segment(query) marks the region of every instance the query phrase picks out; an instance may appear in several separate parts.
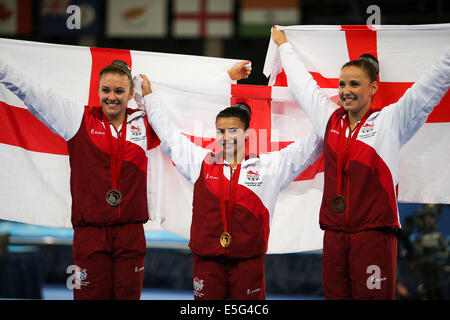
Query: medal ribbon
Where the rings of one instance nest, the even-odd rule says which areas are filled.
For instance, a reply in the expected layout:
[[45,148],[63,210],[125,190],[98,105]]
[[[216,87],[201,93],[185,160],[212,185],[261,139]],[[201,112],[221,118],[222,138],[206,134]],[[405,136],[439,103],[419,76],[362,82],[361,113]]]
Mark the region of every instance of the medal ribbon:
[[225,187],[226,183],[225,178],[223,171],[223,162],[220,166],[220,171],[219,175],[220,179],[220,205],[223,225],[224,227],[224,232],[230,233],[230,230],[228,222],[231,221],[231,213],[235,203],[236,193],[241,167],[241,163],[236,167],[234,175],[230,174],[230,196],[228,208],[226,208],[225,201]]
[[[347,127],[349,127],[349,118],[347,113],[342,126],[340,129],[340,132],[338,144],[337,167],[337,186],[336,191],[338,195],[342,196],[342,173],[345,165],[347,169],[349,159],[353,145],[363,124],[367,119],[372,112],[369,110],[355,127],[352,132],[350,129],[350,137],[348,140],[345,135]],[[344,141],[347,142],[344,151]]]
[[110,149],[110,155],[111,177],[111,188],[120,191],[121,179],[121,172],[124,155],[126,137],[127,117],[125,117],[118,139],[119,141],[119,146],[117,154],[114,150],[114,140],[111,131],[109,122],[103,112],[103,120],[105,127],[106,131],[106,135],[109,143]]

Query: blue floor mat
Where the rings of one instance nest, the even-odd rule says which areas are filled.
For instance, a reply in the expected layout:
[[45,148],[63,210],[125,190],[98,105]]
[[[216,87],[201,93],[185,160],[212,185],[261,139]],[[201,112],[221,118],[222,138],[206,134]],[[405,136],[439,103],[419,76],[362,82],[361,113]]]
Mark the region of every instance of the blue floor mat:
[[[167,290],[163,289],[159,289],[143,288],[141,296],[141,300],[193,300],[193,295],[192,291]],[[42,289],[42,296],[43,300],[73,300],[73,292],[66,287],[61,285],[45,285]],[[321,300],[324,298],[320,297],[298,295],[277,295],[267,294],[267,300]]]

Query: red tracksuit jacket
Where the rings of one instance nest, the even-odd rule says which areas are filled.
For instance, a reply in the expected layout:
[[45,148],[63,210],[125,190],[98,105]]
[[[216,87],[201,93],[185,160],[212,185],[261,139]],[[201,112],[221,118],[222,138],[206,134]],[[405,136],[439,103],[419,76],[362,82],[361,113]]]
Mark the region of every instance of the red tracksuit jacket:
[[[146,151],[150,143],[157,139],[152,132],[144,112],[128,109],[125,151],[122,167],[122,174],[120,190],[123,196],[123,200],[119,206],[113,207],[107,204],[105,200],[106,194],[111,188],[111,174],[109,146],[102,117],[101,107],[92,107],[86,106],[80,127],[75,136],[68,141],[68,148],[70,157],[71,175],[70,179],[72,200],[72,226],[96,225],[100,226],[133,223],[144,223],[148,220],[147,193],[147,156]],[[115,141],[114,145],[117,153],[118,142],[116,132],[111,125],[111,131]]]
[[[279,47],[282,65],[286,73],[289,89],[312,122],[315,131],[324,141],[324,155],[325,177],[324,191],[320,214],[320,225],[322,229],[330,229],[348,232],[354,232],[369,229],[386,227],[392,229],[400,227],[397,205],[398,167],[400,149],[419,129],[425,122],[428,116],[446,93],[450,85],[450,46],[436,63],[431,66],[419,79],[397,102],[385,107],[381,110],[372,110],[366,121],[362,123],[351,152],[347,167],[342,175],[342,192],[347,204],[345,211],[340,213],[333,212],[331,204],[333,199],[337,194],[337,158],[339,143],[340,130],[347,115],[344,109],[333,102],[319,90],[316,82],[300,60],[290,44],[286,43]],[[346,138],[350,137],[348,127],[345,132]]]

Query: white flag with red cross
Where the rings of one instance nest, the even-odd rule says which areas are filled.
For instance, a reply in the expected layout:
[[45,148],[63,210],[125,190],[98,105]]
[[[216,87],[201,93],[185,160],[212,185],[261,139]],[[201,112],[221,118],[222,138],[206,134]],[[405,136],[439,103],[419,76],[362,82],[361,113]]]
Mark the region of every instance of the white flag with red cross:
[[[350,60],[357,59],[364,53],[369,53],[378,58],[380,66],[379,77],[379,88],[373,102],[374,107],[383,107],[397,101],[403,94],[419,77],[428,68],[439,58],[450,44],[450,24],[435,24],[437,25],[387,26],[298,26],[280,27],[306,67],[322,90],[334,101],[338,100],[338,80],[341,67]],[[450,203],[450,95],[448,91],[440,103],[436,106],[424,125],[410,141],[401,149],[399,167],[398,201],[410,203]],[[269,85],[286,86],[287,82],[280,60],[276,44],[270,40],[263,73],[270,78]]]
[[234,0],[173,0],[172,35],[178,38],[191,38],[195,37],[212,38],[232,38],[234,31],[234,23],[233,19],[234,11]]
[[[67,144],[62,138],[54,134],[28,111],[24,103],[2,85],[0,85],[0,118],[3,124],[0,128],[0,200],[3,205],[0,214],[0,219],[4,219],[56,227],[71,227],[70,216],[71,200],[69,182],[70,170],[69,166]],[[5,39],[0,39],[0,57],[3,62],[13,67],[38,83],[44,88],[50,88],[59,95],[79,104],[81,109],[86,105],[99,105],[98,88],[100,70],[117,58],[123,60],[131,66],[133,74],[143,73],[148,74],[154,86],[158,87],[158,81],[163,84],[174,78],[181,83],[190,81],[194,78],[199,78],[206,82],[210,81],[234,64],[237,60],[209,58],[183,55],[60,45]],[[137,108],[135,101],[131,100],[128,107]]]
[[[218,83],[217,77],[234,64],[237,60],[135,51],[57,45],[6,39],[0,39],[1,60],[25,74],[43,87],[51,88],[60,95],[78,103],[81,109],[84,105],[98,105],[98,91],[99,71],[115,59],[125,60],[131,67],[133,74],[143,73],[150,77],[153,91],[163,95],[167,104],[167,111],[174,123],[196,144],[209,148],[213,146],[215,135],[215,117],[219,111],[239,101],[247,101],[252,107],[252,136],[248,148],[255,153],[275,151],[285,147],[311,130],[311,124],[297,104],[293,102],[286,88]],[[29,113],[23,102],[0,84],[0,162],[0,202],[2,206],[0,219],[57,227],[71,227],[70,169],[66,142]],[[269,251],[279,253],[319,249],[322,243],[322,233],[318,225],[318,214],[322,192],[320,160],[309,168],[280,194],[271,227],[269,242]],[[193,187],[176,169],[168,157],[164,155],[156,141],[149,152],[148,197],[150,222],[145,226],[146,230],[166,230],[189,239],[192,210]],[[136,107],[135,102],[131,100],[130,107]]]

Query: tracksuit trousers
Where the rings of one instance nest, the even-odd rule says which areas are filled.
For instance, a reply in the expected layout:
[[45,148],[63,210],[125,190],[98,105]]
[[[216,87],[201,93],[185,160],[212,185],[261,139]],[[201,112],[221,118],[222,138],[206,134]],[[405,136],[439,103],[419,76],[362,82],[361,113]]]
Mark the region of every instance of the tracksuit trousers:
[[246,259],[237,259],[220,257],[218,258],[208,258],[195,256],[194,261],[194,275],[193,279],[194,297],[195,300],[224,300],[228,299],[235,300],[265,300],[265,294],[264,255]]
[[352,233],[343,232],[326,229],[324,235],[324,241],[322,267],[322,275],[324,294],[325,299],[395,299],[397,248],[397,238],[395,232],[380,230],[368,230]]
[[112,226],[91,226],[74,228],[73,251],[74,263],[76,267],[74,281],[74,299],[92,299],[109,300],[118,299],[122,300],[129,299],[139,300],[142,291],[144,271],[144,261],[146,249],[146,244],[143,224],[127,224]]

